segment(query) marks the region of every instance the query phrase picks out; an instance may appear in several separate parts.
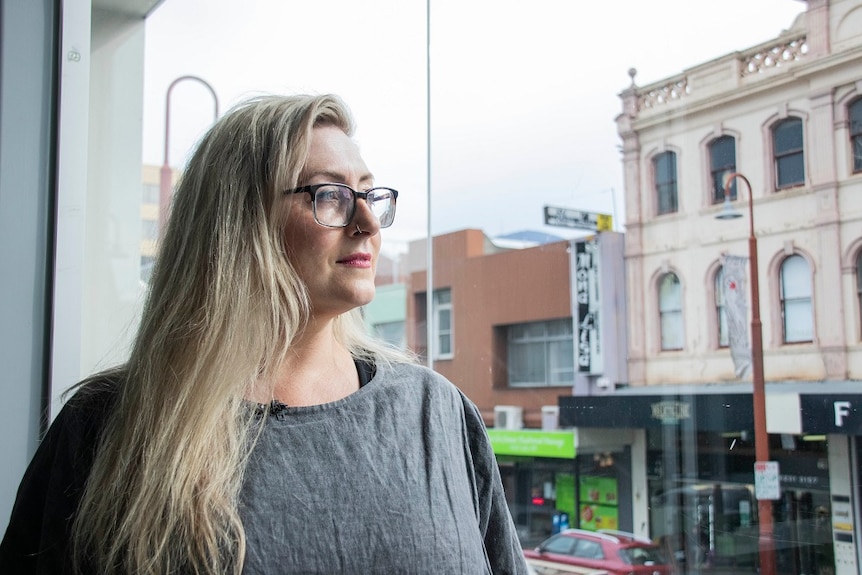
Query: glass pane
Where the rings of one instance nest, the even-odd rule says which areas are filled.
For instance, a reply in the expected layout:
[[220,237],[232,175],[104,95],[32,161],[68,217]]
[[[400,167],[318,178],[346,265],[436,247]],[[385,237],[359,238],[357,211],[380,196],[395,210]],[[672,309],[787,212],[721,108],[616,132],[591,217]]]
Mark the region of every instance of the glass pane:
[[573,342],[571,338],[561,341],[553,341],[548,344],[549,356],[549,368],[551,376],[549,384],[553,385],[570,384],[574,381],[574,349]]
[[438,322],[438,328],[441,332],[445,332],[451,330],[451,310],[447,309],[438,310],[437,316]]
[[785,259],[781,267],[781,293],[783,299],[808,298],[812,295],[811,277],[807,261],[802,256],[794,255]]
[[437,353],[440,355],[449,355],[452,353],[451,342],[451,336],[447,334],[441,334],[438,339],[438,348]]
[[663,312],[661,315],[661,328],[662,350],[671,350],[682,349],[683,345],[683,341],[682,312]]
[[850,122],[850,132],[851,136],[856,136],[862,134],[862,99],[857,99],[852,103],[848,109]]
[[790,343],[811,341],[813,337],[813,317],[811,311],[811,301],[807,300],[792,300],[785,302],[784,306],[785,322],[785,342]]
[[781,157],[776,160],[777,166],[778,188],[804,184],[804,156],[800,153],[790,155]]
[[524,384],[546,384],[545,367],[545,352],[544,345],[540,343],[525,344],[509,345],[509,377],[511,385]]
[[803,132],[801,120],[795,119],[790,119],[782,122],[775,127],[774,132],[774,151],[776,155],[782,155],[786,153],[803,149]]
[[726,170],[735,171],[736,158],[735,143],[735,139],[729,136],[725,136],[717,139],[713,142],[710,148],[711,156],[711,167],[713,171]]
[[681,287],[679,280],[675,274],[670,273],[665,275],[660,284],[659,299],[659,308],[661,312],[679,310],[682,308]]

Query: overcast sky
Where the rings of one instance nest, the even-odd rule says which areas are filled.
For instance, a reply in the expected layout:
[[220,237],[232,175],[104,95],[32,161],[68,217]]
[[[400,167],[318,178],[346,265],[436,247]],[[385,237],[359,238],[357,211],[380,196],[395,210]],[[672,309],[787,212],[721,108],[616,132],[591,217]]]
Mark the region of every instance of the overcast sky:
[[[431,60],[431,151],[432,233],[479,227],[492,236],[528,229],[572,236],[564,229],[543,226],[542,206],[549,205],[624,215],[619,141],[614,120],[621,110],[618,94],[629,85],[628,69],[637,68],[636,84],[645,85],[712,59],[765,42],[789,27],[806,6],[801,0],[662,0],[650,2],[639,0],[531,0],[430,0]],[[384,248],[400,250],[408,240],[424,236],[427,225],[427,131],[426,2],[422,0],[165,0],[147,20],[143,162],[160,165],[163,159],[166,89],[175,78],[189,74],[204,78],[217,92],[221,113],[240,100],[259,93],[334,92],[346,99],[357,119],[359,145],[378,183],[400,190],[397,222],[384,233]],[[194,143],[213,120],[213,98],[202,85],[189,81],[178,84],[171,96],[170,162],[181,167]]]

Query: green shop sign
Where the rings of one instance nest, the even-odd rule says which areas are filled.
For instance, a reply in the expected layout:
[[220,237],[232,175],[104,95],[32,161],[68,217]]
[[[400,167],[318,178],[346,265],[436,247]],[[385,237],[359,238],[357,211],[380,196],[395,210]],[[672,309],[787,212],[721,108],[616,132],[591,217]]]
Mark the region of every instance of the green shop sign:
[[487,429],[495,455],[508,455],[571,459],[575,458],[574,434],[570,431],[509,430],[495,429]]

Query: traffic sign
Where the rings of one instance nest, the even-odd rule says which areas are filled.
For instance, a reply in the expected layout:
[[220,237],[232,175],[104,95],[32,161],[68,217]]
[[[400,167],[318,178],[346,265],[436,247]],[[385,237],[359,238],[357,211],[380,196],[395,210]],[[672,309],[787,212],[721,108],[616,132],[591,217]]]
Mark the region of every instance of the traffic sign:
[[612,216],[608,214],[597,213],[559,207],[545,206],[544,211],[545,224],[553,226],[584,229],[598,231],[611,231],[613,226],[612,220]]

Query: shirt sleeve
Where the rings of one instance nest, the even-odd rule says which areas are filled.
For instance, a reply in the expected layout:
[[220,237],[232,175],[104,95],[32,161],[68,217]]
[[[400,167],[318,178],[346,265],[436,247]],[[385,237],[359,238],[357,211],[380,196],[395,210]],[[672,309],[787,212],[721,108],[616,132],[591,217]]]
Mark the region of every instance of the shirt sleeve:
[[476,479],[479,519],[490,569],[493,574],[527,574],[528,571],[523,553],[506,500],[497,463],[482,417],[475,405],[464,397],[469,448]]
[[37,449],[21,481],[5,535],[0,543],[0,573],[52,575],[72,573],[68,544],[71,526],[92,460],[101,427],[102,413],[91,405],[83,406],[74,398],[60,412]]

